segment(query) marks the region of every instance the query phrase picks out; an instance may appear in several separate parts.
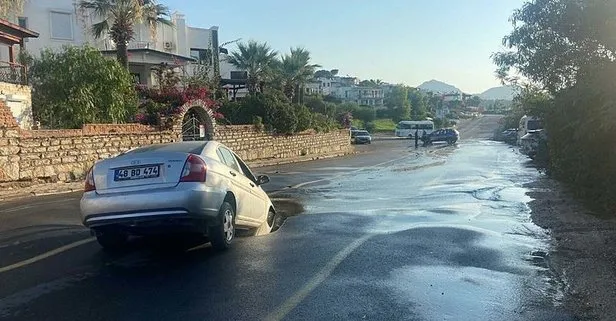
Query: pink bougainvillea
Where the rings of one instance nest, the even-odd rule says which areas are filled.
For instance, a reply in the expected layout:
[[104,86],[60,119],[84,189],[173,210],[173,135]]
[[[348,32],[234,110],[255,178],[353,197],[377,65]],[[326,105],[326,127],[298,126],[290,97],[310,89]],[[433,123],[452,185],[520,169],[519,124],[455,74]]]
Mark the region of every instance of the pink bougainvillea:
[[141,100],[140,109],[140,113],[134,117],[137,122],[154,125],[159,116],[167,117],[182,114],[186,111],[184,109],[185,104],[191,101],[199,100],[203,102],[206,108],[212,110],[216,119],[224,118],[224,116],[217,111],[220,106],[217,101],[212,99],[210,90],[205,87],[197,87],[191,86],[182,88],[178,87],[158,88],[149,88],[140,84],[136,89]]

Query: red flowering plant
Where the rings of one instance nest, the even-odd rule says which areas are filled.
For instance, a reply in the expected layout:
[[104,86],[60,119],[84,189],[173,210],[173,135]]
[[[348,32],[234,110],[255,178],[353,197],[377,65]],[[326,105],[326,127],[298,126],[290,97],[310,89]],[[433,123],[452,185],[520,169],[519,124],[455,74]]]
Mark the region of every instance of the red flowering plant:
[[135,117],[135,121],[143,124],[152,125],[158,125],[161,117],[171,117],[183,114],[186,111],[184,106],[189,102],[197,100],[202,101],[206,108],[211,110],[216,119],[225,117],[218,112],[219,105],[212,97],[210,90],[205,87],[195,86],[177,87],[177,86],[157,88],[152,88],[142,85],[138,85],[136,90],[140,99],[140,111]]

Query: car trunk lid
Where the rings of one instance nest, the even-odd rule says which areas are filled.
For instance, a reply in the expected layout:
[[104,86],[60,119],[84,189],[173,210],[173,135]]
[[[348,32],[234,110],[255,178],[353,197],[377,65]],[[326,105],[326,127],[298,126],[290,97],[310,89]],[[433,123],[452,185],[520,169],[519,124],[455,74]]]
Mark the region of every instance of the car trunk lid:
[[130,153],[106,160],[97,163],[94,168],[94,179],[97,193],[102,194],[131,192],[157,188],[167,188],[176,186],[179,182],[183,168],[189,153],[175,152],[150,152],[146,153]]

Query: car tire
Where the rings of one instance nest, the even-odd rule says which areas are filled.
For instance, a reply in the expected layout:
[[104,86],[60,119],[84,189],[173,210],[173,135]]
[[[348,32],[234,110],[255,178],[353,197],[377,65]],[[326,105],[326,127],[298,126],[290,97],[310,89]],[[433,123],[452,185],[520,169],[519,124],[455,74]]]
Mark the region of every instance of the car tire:
[[235,212],[231,204],[225,201],[220,208],[217,224],[208,226],[208,237],[213,248],[218,251],[223,251],[229,249],[235,237]]
[[266,219],[259,227],[254,230],[254,232],[253,236],[260,236],[269,234],[277,230],[279,226],[278,222],[279,218],[277,213],[271,209],[268,212],[268,214]]
[[112,251],[116,251],[125,248],[128,241],[129,236],[127,233],[116,231],[103,231],[101,232],[97,232],[96,237],[97,241],[102,248],[106,250]]

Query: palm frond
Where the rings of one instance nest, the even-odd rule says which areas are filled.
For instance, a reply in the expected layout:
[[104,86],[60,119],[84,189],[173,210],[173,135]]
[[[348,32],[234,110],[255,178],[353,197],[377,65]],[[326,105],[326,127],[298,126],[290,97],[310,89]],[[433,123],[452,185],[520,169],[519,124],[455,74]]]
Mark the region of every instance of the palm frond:
[[92,25],[91,30],[92,34],[97,38],[99,38],[104,34],[108,32],[110,28],[108,21],[109,20],[103,20],[102,22],[96,23]]

